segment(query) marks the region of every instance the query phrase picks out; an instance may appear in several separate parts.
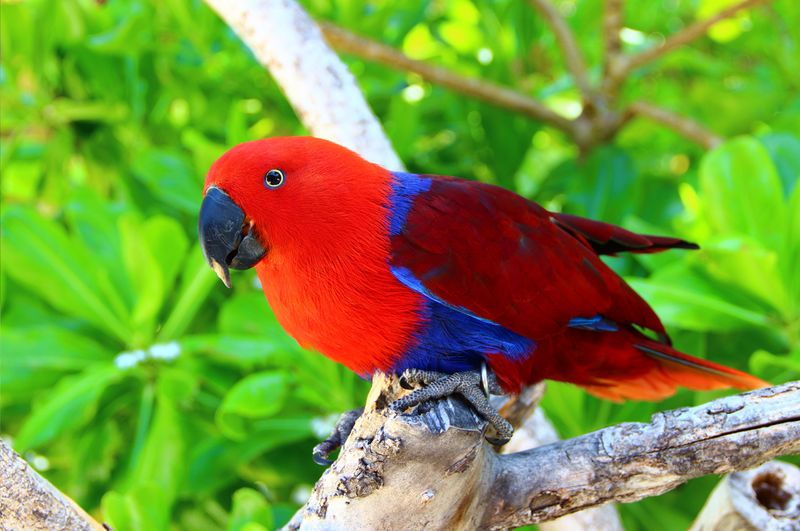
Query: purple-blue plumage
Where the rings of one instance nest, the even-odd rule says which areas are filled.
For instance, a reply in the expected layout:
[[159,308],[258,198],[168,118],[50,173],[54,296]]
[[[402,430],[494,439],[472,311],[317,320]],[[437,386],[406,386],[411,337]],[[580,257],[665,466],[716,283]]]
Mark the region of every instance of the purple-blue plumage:
[[[392,267],[392,273],[404,284],[424,297],[424,310],[420,312],[420,325],[413,344],[401,355],[393,369],[398,372],[411,368],[444,372],[448,373],[478,369],[490,354],[501,354],[512,360],[522,360],[534,352],[536,342],[519,335],[489,320],[479,317],[466,309],[448,304],[429,292],[418,278],[405,267]],[[431,178],[409,173],[395,172],[392,185],[390,229],[392,237],[400,234],[403,230],[407,216],[418,194],[426,192],[431,188]],[[436,270],[427,272],[426,277],[435,276]]]

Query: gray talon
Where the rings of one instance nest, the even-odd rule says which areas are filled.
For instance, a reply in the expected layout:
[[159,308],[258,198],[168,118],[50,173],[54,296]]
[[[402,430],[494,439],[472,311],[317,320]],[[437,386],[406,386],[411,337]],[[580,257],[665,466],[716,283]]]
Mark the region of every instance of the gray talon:
[[363,408],[356,409],[344,412],[337,421],[329,437],[315,446],[312,451],[312,458],[316,464],[323,466],[329,466],[333,461],[328,459],[329,455],[341,447],[347,439],[354,426],[355,422],[363,414]]
[[[497,445],[506,444],[513,434],[514,430],[510,423],[500,415],[490,404],[487,397],[484,393],[484,379],[479,371],[455,373],[449,375],[431,371],[424,371],[409,369],[404,372],[400,379],[401,386],[425,386],[393,402],[388,406],[395,411],[402,411],[422,403],[456,394],[460,395],[470,403],[477,413],[487,420],[497,432],[497,438],[486,438],[491,443]],[[494,374],[490,372],[488,376],[488,390],[494,393],[502,392]]]

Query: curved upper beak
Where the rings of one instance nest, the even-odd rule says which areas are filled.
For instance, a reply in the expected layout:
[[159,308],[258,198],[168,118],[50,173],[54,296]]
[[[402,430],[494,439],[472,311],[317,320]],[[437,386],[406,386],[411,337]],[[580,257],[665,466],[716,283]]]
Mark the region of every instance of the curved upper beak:
[[266,250],[254,233],[252,222],[248,221],[242,210],[224,191],[212,185],[207,191],[200,210],[198,227],[200,243],[206,260],[227,287],[231,288],[229,268],[244,270],[252,267],[265,256]]

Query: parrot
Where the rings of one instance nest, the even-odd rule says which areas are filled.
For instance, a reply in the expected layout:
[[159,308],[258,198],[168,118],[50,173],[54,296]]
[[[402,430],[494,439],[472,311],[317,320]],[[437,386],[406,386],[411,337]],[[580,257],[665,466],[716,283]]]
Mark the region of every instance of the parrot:
[[613,400],[658,400],[673,394],[679,386],[697,390],[726,388],[749,389],[768,385],[752,375],[675,350],[655,310],[600,258],[621,253],[655,253],[671,249],[698,249],[697,245],[678,238],[637,234],[616,225],[549,210],[507,189],[490,184],[453,177],[390,171],[335,143],[315,137],[275,137],[236,144],[213,163],[206,176],[198,224],[200,244],[207,262],[227,287],[231,286],[230,271],[254,268],[277,321],[302,347],[317,351],[367,379],[375,372],[407,376],[406,381],[422,387],[390,405],[398,411],[455,393],[465,398],[498,432],[498,445],[508,440],[514,430],[488,402],[488,391],[511,394],[545,379],[577,384],[598,397]]

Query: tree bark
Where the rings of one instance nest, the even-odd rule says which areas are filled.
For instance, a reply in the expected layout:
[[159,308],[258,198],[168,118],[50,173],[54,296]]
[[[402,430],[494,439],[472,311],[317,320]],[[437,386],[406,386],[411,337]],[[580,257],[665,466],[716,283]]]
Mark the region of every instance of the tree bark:
[[70,499],[32,469],[4,440],[0,439],[0,527],[4,530],[44,530],[65,529],[77,531],[101,531],[105,529]]
[[787,531],[800,529],[800,469],[788,463],[773,461],[749,471],[733,473],[723,478],[712,494],[689,531],[736,531],[740,530]]
[[358,420],[338,459],[318,482],[309,501],[286,529],[443,529],[460,528],[501,529],[542,522],[612,501],[630,502],[665,492],[695,477],[748,469],[781,455],[800,453],[800,381],[715,400],[705,405],[655,414],[650,423],[627,423],[600,430],[583,436],[508,455],[499,455],[483,438],[485,423],[460,401],[440,401],[405,415],[392,414],[385,405],[405,393],[394,378],[375,377],[363,417]]

